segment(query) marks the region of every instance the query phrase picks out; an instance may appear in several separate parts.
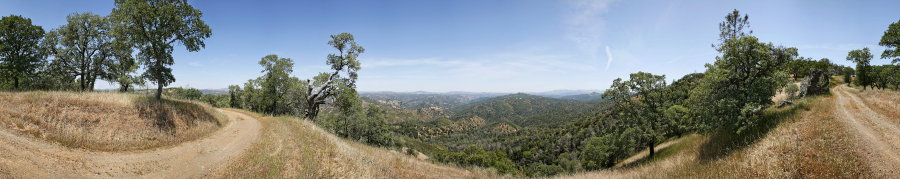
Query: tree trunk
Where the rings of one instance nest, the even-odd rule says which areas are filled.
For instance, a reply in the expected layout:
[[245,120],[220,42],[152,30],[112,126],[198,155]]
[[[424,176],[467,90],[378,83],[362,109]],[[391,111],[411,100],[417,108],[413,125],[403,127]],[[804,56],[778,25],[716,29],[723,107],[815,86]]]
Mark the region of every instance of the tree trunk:
[[649,153],[648,158],[652,158],[654,156],[655,152],[655,142],[651,142],[649,146]]
[[161,100],[161,96],[163,88],[162,82],[160,81],[158,81],[158,86],[155,97],[156,97],[157,100]]
[[306,111],[307,111],[306,116],[307,119],[314,120],[317,115],[318,111],[318,109],[317,105],[313,104],[309,104]]
[[120,90],[120,92],[127,92],[129,87],[129,84],[119,84],[121,85]]
[[14,74],[13,80],[14,78],[14,90],[18,90],[20,85],[19,84],[19,77],[15,75]]
[[85,81],[86,83],[85,77],[83,72],[82,75],[79,76],[80,80],[80,91],[85,91],[86,86]]
[[96,80],[96,75],[92,75],[89,82],[89,91],[94,91],[95,84]]

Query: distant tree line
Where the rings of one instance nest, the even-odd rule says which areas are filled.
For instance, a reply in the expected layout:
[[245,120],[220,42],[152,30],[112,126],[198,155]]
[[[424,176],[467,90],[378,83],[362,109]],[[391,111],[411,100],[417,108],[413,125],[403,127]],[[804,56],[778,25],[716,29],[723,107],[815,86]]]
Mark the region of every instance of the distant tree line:
[[[135,85],[142,85],[146,82],[157,84],[156,99],[160,98],[164,87],[175,81],[170,66],[175,62],[171,54],[176,44],[182,45],[189,51],[197,51],[205,46],[203,40],[211,36],[211,29],[200,19],[203,13],[182,0],[163,0],[153,1],[131,0],[115,0],[115,7],[109,16],[102,16],[88,12],[71,14],[66,17],[67,23],[47,32],[40,26],[34,25],[29,18],[16,15],[4,16],[0,21],[0,90],[63,90],[94,91],[97,79],[118,83],[120,91],[133,90]],[[146,69],[138,76],[138,68]]]

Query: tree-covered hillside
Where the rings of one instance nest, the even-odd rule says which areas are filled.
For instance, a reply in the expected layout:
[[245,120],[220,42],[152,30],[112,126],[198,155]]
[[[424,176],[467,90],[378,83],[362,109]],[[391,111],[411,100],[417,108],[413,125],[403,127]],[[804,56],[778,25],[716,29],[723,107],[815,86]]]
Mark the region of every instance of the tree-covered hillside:
[[477,116],[483,118],[489,123],[502,122],[507,122],[522,126],[527,126],[549,124],[557,124],[572,120],[589,113],[594,104],[581,101],[550,98],[520,93],[490,98],[454,109],[455,117]]
[[446,109],[450,109],[465,105],[486,97],[493,97],[503,95],[502,93],[440,93],[418,92],[409,93],[393,92],[363,92],[359,95],[366,101],[375,104],[397,108],[416,109],[435,107]]

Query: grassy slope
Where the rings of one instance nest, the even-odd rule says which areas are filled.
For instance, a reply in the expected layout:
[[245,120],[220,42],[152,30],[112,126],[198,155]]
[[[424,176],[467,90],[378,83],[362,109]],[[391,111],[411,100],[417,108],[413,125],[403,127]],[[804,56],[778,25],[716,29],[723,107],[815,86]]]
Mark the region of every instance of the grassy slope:
[[221,178],[366,178],[491,178],[495,176],[479,169],[465,169],[435,164],[417,159],[395,151],[382,148],[373,147],[340,138],[319,128],[311,122],[291,117],[270,117],[244,111],[234,110],[256,117],[263,125],[262,138],[240,157],[222,171],[217,172]]
[[743,135],[690,136],[680,142],[660,152],[661,156],[631,167],[583,173],[566,176],[562,178],[673,178],[689,177],[694,178],[858,178],[869,178],[868,169],[863,166],[858,155],[852,151],[856,147],[833,116],[832,105],[835,97],[826,96],[799,100],[797,105],[781,109],[768,109],[759,119],[762,123]]
[[145,96],[129,94],[96,92],[88,93],[60,92],[0,92],[0,127],[31,136],[55,142],[68,147],[105,151],[139,150],[172,145],[201,138],[220,128],[226,121],[225,116],[207,105],[198,103],[166,99],[158,101]]

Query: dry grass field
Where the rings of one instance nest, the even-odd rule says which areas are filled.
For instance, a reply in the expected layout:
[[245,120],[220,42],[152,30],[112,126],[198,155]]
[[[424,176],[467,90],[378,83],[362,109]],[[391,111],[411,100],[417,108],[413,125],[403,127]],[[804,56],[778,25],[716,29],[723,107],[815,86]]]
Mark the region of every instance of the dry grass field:
[[853,91],[853,94],[859,96],[865,104],[872,108],[875,111],[891,119],[896,123],[900,124],[900,92],[895,91],[881,90],[866,90],[864,91]]
[[223,115],[206,104],[169,99],[158,101],[149,97],[130,94],[95,92],[85,93],[63,92],[0,92],[0,125],[17,133],[57,143],[68,147],[104,151],[118,151],[147,149],[173,145],[205,137],[220,128],[227,121]]
[[261,116],[255,113],[243,112],[257,118],[263,125],[262,133],[259,141],[241,156],[219,172],[217,177],[226,178],[381,178],[497,178],[498,176],[479,168],[465,169],[435,164],[412,157],[393,150],[369,146],[359,143],[343,139],[321,129],[309,121],[291,117],[275,117]]

